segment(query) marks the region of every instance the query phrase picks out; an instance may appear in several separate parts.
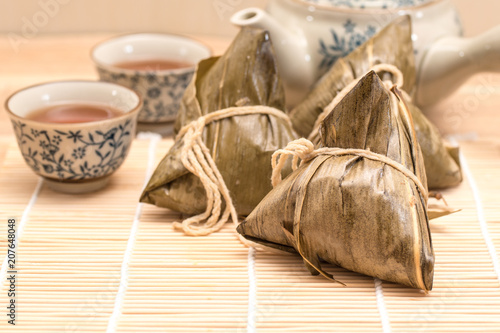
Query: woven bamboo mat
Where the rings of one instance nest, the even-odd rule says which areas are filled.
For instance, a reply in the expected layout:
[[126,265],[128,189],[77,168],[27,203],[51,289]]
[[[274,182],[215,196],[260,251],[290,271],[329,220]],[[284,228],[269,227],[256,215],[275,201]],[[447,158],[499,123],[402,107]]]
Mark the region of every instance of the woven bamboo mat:
[[149,165],[155,167],[171,144],[171,140],[137,139],[124,165],[112,176],[110,185],[104,190],[89,195],[64,195],[51,191],[25,165],[13,140],[9,145],[4,163],[0,169],[0,257],[2,262],[6,256],[7,218],[15,217],[20,228],[17,258],[18,279],[16,283],[16,327],[7,324],[8,286],[5,279],[6,267],[2,266],[2,286],[0,292],[0,332],[314,332],[500,332],[500,182],[500,146],[486,142],[461,143],[467,178],[460,187],[444,192],[449,205],[463,209],[459,213],[431,222],[436,261],[434,289],[427,295],[420,291],[381,281],[331,266],[325,267],[348,287],[330,283],[322,278],[310,276],[298,256],[257,251],[246,248],[236,239],[233,225],[228,224],[221,232],[202,238],[187,237],[173,230],[170,222],[182,218],[179,214],[152,206],[138,204],[137,200],[146,179]]

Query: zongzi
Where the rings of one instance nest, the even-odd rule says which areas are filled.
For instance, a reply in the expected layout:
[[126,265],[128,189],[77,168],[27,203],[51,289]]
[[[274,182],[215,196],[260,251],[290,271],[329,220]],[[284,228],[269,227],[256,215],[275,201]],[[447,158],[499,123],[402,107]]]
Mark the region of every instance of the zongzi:
[[436,189],[458,185],[463,180],[458,160],[442,138],[438,130],[423,114],[417,107],[412,104],[409,97],[415,88],[415,79],[416,75],[411,34],[411,20],[409,16],[404,16],[395,20],[369,40],[345,57],[338,60],[330,69],[317,83],[305,99],[290,112],[290,118],[296,131],[304,137],[308,137],[313,131],[317,131],[319,122],[323,119],[318,119],[332,99],[350,84],[355,82],[371,69],[378,65],[385,64],[392,65],[400,70],[405,82],[399,88],[407,92],[405,98],[414,119],[417,137],[422,149],[428,180],[428,187]]
[[[356,272],[420,289],[432,290],[434,258],[428,221],[426,176],[421,151],[417,142],[411,116],[399,92],[394,85],[391,90],[372,70],[349,92],[322,122],[320,131],[322,148],[314,149],[314,144],[303,138],[290,143],[288,147],[277,151],[273,157],[273,182],[276,186],[237,229],[244,238],[272,247],[300,254],[311,273],[320,274],[335,281],[333,277],[321,268],[321,260],[331,263]],[[280,183],[279,170],[289,154],[302,160],[301,166]]]
[[268,33],[259,29],[243,28],[223,56],[200,61],[194,76],[183,97],[176,123],[177,138],[173,146],[157,167],[141,197],[140,201],[172,209],[189,215],[200,214],[185,220],[181,227],[188,235],[205,235],[220,229],[229,216],[236,223],[238,214],[247,215],[272,188],[270,180],[272,171],[270,163],[272,153],[297,137],[286,113],[282,111],[285,107],[284,93],[274,53]]

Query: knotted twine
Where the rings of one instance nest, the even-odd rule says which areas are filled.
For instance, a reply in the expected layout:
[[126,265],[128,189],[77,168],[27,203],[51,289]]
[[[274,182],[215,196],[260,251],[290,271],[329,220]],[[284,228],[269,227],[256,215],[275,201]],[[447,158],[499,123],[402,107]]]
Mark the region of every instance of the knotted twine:
[[[182,223],[176,222],[173,225],[175,229],[181,230],[186,234],[192,236],[203,236],[208,235],[221,229],[229,217],[236,226],[239,224],[236,210],[233,204],[229,191],[221,174],[202,138],[202,134],[205,127],[210,123],[231,117],[256,114],[268,115],[276,117],[287,122],[291,125],[289,118],[283,111],[267,106],[240,106],[238,107],[231,107],[207,114],[193,121],[181,129],[175,139],[178,140],[183,139],[183,145],[181,149],[181,160],[185,168],[200,179],[206,192],[207,202],[205,212],[185,219]],[[238,235],[240,239],[245,245],[254,244],[247,241]],[[221,213],[222,199],[224,199],[225,205],[224,211]]]
[[[291,141],[285,148],[275,151],[272,156],[272,183],[273,187],[277,186],[281,181],[281,171],[285,164],[289,156],[293,156],[292,165],[292,169],[295,170],[303,164],[308,162],[321,155],[339,156],[352,155],[383,163],[393,168],[412,180],[427,202],[428,190],[414,173],[400,163],[393,160],[386,156],[364,149],[351,149],[324,147],[315,150],[312,142],[304,138]],[[300,164],[297,160],[301,160]]]

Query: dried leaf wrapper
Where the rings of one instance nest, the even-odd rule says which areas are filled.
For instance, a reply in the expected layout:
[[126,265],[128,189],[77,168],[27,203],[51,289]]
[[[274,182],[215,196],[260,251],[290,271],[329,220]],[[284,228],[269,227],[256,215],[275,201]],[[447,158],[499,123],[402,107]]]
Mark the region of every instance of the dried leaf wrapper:
[[311,273],[334,279],[321,268],[321,259],[353,271],[424,290],[432,289],[434,258],[428,222],[426,178],[422,154],[417,141],[410,114],[396,89],[389,90],[374,72],[369,72],[332,111],[321,124],[321,148],[314,150],[312,143],[308,145],[297,140],[298,148],[293,146],[276,153],[300,156],[303,164],[275,187],[236,230],[246,238],[265,245],[300,254]]
[[[194,126],[190,135],[186,136],[187,130],[178,136],[173,146],[157,167],[141,197],[141,201],[172,209],[187,214],[205,214],[210,228],[215,226],[220,227],[226,214],[229,202],[221,190],[222,196],[215,191],[213,195],[205,190],[207,185],[184,164],[186,148],[203,151],[199,156],[203,171],[212,181],[213,168],[203,166],[212,160],[223,179],[219,181],[227,190],[236,211],[230,214],[234,222],[236,213],[246,216],[272,188],[270,180],[272,170],[269,162],[273,152],[297,137],[284,111],[285,106],[284,93],[273,50],[267,32],[258,29],[244,28],[222,57],[205,60],[199,63],[194,78],[186,90],[176,122],[176,132],[202,121],[201,127]],[[235,109],[252,111],[238,112],[217,118],[210,118],[214,113],[229,112]],[[221,206],[218,212],[212,206],[212,202]],[[220,219],[214,218],[214,214],[223,214]]]

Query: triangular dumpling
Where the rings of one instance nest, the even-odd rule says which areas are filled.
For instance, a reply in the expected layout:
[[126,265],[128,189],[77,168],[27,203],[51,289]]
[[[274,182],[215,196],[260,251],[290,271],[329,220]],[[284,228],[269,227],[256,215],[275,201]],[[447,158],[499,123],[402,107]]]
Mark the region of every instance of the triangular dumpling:
[[[202,117],[220,110],[229,108],[254,106],[258,108],[272,107],[279,111],[285,109],[284,91],[277,67],[277,63],[268,32],[260,29],[243,28],[223,56],[204,60],[199,63],[195,74],[183,97],[176,123],[176,131]],[[272,153],[297,137],[284,111],[281,118],[266,113],[235,116],[207,124],[203,131],[202,139],[224,180],[237,212],[242,215],[247,215],[272,188],[270,181],[271,171],[270,160]],[[201,214],[207,207],[207,196],[202,182],[183,165],[181,154],[185,139],[180,136],[157,167],[142,194],[140,201],[171,209],[187,214]]]
[[[308,160],[273,189],[236,230],[246,238],[259,243],[284,250],[299,252],[312,272],[329,276],[321,268],[321,259],[353,271],[424,290],[432,289],[434,258],[427,214],[427,194],[425,172],[421,152],[416,140],[411,118],[403,103],[397,98],[394,91],[388,90],[374,72],[369,72],[333,110],[322,123],[321,132],[323,147],[337,148],[338,155],[320,154]],[[353,152],[361,151],[367,156]]]

